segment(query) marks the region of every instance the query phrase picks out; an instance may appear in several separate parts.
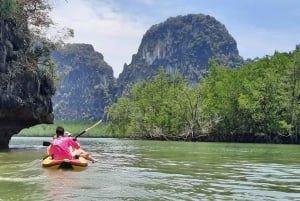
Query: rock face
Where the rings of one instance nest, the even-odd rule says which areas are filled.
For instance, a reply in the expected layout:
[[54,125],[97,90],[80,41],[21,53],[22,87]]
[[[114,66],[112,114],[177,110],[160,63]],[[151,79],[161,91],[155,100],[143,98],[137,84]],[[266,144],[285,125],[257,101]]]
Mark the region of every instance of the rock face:
[[116,83],[112,69],[104,60],[102,54],[95,51],[92,45],[82,44],[68,44],[61,49],[53,53],[53,58],[56,60],[61,79],[57,86],[57,92],[53,98],[55,119],[60,120],[95,120],[103,117],[105,108],[123,94],[135,83],[140,80],[151,80],[156,74],[160,68],[164,68],[168,73],[174,73],[178,71],[193,84],[198,82],[206,73],[207,68],[209,64],[209,59],[215,59],[224,65],[233,67],[241,65],[243,60],[239,55],[236,43],[232,36],[228,32],[224,25],[219,22],[214,18],[210,16],[200,14],[198,15],[192,15],[173,17],[160,24],[152,26],[145,34],[142,40],[139,48],[137,54],[133,55],[131,63],[127,66],[126,64]]
[[236,43],[232,36],[228,32],[224,25],[219,22],[214,18],[210,16],[201,14],[196,15],[192,15],[173,17],[168,19],[164,22],[160,24],[152,26],[145,34],[139,47],[137,54],[133,55],[131,63],[127,66],[125,63],[123,72],[119,76],[118,82],[121,88],[124,88],[127,84],[131,85],[140,80],[150,80],[157,72],[161,68],[165,69],[169,74],[178,71],[185,77],[189,79],[193,83],[198,83],[200,78],[204,75],[209,63],[209,59],[215,59],[224,65],[233,67],[241,65],[243,60],[239,55]]
[[61,79],[58,84],[57,88],[57,92],[53,98],[55,119],[60,120],[92,120],[103,119],[105,107],[109,105],[113,101],[113,97],[115,85],[115,81],[112,68],[105,62],[102,54],[95,51],[92,45],[84,44],[68,44],[52,54],[53,57],[56,61],[59,74]]
[[26,60],[26,52],[29,47],[29,39],[22,37],[17,28],[13,20],[0,20],[0,129],[0,149],[7,149],[12,135],[17,134],[21,129],[42,123],[53,123],[52,103],[51,98],[55,91],[52,79],[37,70],[37,66],[31,66],[30,69],[25,69],[19,65],[22,61]]

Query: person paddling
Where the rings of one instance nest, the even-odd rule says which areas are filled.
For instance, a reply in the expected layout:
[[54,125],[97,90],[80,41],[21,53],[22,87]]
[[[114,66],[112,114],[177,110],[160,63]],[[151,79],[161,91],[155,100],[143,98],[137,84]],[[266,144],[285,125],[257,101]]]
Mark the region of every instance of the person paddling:
[[59,125],[56,129],[56,138],[55,136],[51,144],[48,148],[48,154],[53,156],[54,159],[59,160],[68,159],[72,160],[73,158],[70,148],[71,147],[74,149],[78,149],[80,148],[80,144],[76,141],[71,138],[65,137],[64,136],[64,128],[60,126]]

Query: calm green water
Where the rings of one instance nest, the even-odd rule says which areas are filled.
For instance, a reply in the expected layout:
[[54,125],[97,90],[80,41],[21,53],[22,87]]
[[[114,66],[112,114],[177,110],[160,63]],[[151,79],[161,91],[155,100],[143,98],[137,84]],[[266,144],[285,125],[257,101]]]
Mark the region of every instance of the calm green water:
[[62,171],[52,171],[41,168],[41,159],[44,155],[45,148],[41,146],[43,140],[50,140],[50,138],[13,138],[11,142],[11,150],[7,152],[0,152],[0,200],[24,200],[28,201],[49,200],[82,200],[86,201],[93,200],[125,200],[129,201],[136,200],[241,200],[300,200],[300,145],[272,145],[250,144],[164,142],[151,141],[138,141],[114,139],[80,139],[81,144],[100,161],[90,165],[88,169],[82,172]]

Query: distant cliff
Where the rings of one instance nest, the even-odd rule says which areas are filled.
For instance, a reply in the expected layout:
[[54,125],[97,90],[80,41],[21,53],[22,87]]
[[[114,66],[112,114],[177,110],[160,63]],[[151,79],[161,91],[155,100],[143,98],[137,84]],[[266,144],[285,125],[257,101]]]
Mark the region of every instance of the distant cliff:
[[91,45],[85,44],[69,44],[53,53],[53,58],[57,61],[58,69],[61,78],[57,85],[57,92],[53,98],[55,119],[62,120],[79,120],[83,119],[90,120],[98,119],[103,117],[105,108],[108,106],[135,83],[140,80],[149,80],[153,78],[160,68],[164,68],[168,73],[174,73],[178,71],[193,84],[198,83],[201,77],[205,76],[209,61],[209,59],[214,59],[224,65],[233,67],[242,65],[243,60],[239,55],[236,43],[232,36],[228,32],[225,26],[212,17],[207,15],[197,14],[199,15],[192,15],[173,17],[160,24],[152,26],[145,34],[142,40],[139,48],[137,54],[133,55],[130,65],[125,64],[122,72],[117,80],[113,76],[113,69],[105,62],[102,54],[95,51]]
[[28,63],[30,51],[30,39],[25,37],[13,19],[6,20],[0,20],[0,149],[7,148],[12,135],[17,134],[21,129],[42,123],[53,123],[53,118],[51,97],[55,91],[52,78],[38,68],[38,66],[31,65],[27,66],[24,64]]
[[140,80],[149,80],[156,74],[159,68],[163,68],[169,73],[179,72],[193,83],[197,83],[204,74],[208,66],[209,59],[216,59],[221,64],[232,67],[238,66],[242,64],[243,60],[239,55],[236,42],[232,36],[228,32],[224,25],[211,16],[200,14],[193,14],[189,15],[169,18],[165,22],[152,26],[144,35],[138,50],[137,54],[133,55],[130,65],[124,65],[124,70],[120,75],[118,81],[120,87],[123,88]]
[[95,51],[92,45],[84,44],[69,44],[56,51],[52,55],[57,63],[57,69],[60,79],[57,85],[57,92],[53,98],[55,119],[62,120],[93,120],[103,118],[105,107],[112,102],[114,92],[115,82],[112,68],[105,62],[102,54]]

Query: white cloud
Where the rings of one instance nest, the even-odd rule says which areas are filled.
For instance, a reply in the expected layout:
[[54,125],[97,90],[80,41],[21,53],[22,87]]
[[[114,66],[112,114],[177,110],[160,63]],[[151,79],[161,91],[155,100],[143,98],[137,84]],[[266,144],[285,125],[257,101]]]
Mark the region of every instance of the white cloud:
[[106,62],[113,67],[114,73],[116,77],[122,72],[124,63],[130,63],[132,55],[136,53],[143,35],[148,28],[148,27],[140,23],[132,21],[126,16],[119,13],[109,4],[101,4],[99,8],[95,9],[86,1],[74,0],[53,9],[53,20],[62,26],[66,26],[75,30],[75,37],[66,42],[79,43],[86,43],[94,45],[95,50],[102,53]]
[[257,7],[261,9],[256,12],[240,10],[246,6],[257,4],[250,1],[233,1],[228,0],[229,4],[219,4],[218,0],[213,1],[197,0],[190,0],[186,1],[180,0],[164,1],[150,0],[71,0],[66,3],[62,3],[54,9],[53,16],[54,21],[58,22],[62,26],[66,26],[74,29],[75,33],[75,37],[68,42],[86,43],[92,44],[96,50],[102,53],[106,62],[113,67],[114,73],[116,77],[122,72],[124,63],[130,63],[132,55],[138,51],[138,47],[145,32],[153,25],[164,21],[169,17],[173,17],[180,14],[199,13],[209,14],[225,25],[229,32],[235,38],[241,57],[248,58],[262,57],[266,55],[271,55],[276,51],[292,51],[299,42],[297,34],[299,31],[297,12],[290,8],[297,7],[295,4],[284,4],[292,12],[283,13],[280,4],[270,7],[268,3],[262,3]]

